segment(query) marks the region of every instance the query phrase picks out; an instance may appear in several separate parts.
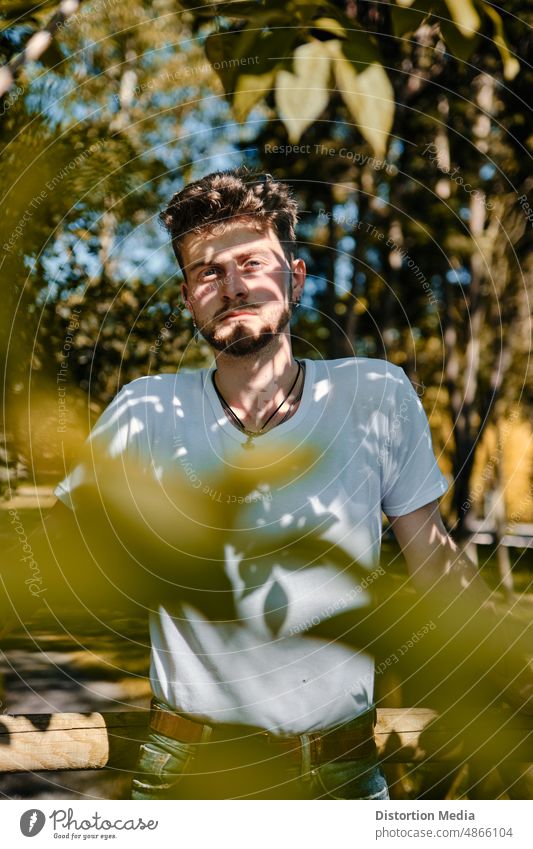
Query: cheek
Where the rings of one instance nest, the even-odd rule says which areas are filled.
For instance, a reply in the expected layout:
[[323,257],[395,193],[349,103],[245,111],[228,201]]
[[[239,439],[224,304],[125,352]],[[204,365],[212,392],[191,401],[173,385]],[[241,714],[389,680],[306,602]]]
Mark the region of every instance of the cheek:
[[196,288],[191,294],[189,298],[190,302],[201,307],[207,306],[213,301],[214,301],[220,285],[216,282],[212,283],[203,285]]
[[191,292],[185,302],[188,308],[192,307],[201,306],[201,298],[197,292]]

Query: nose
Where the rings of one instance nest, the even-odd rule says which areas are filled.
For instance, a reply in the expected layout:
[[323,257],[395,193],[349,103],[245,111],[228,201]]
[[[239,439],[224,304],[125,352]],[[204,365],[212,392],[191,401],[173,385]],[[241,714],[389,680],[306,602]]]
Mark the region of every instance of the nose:
[[230,267],[225,270],[221,288],[222,297],[227,300],[232,300],[236,298],[241,298],[247,296],[249,291],[243,276],[239,272],[238,268],[234,267]]

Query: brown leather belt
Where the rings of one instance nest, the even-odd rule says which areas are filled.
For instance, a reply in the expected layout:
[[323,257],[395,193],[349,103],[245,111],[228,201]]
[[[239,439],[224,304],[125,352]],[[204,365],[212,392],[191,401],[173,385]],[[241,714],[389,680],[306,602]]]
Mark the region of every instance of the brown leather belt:
[[221,743],[231,743],[243,745],[268,744],[272,750],[301,760],[305,746],[309,746],[310,763],[316,764],[340,760],[351,760],[374,755],[376,750],[374,740],[375,708],[365,714],[346,724],[327,730],[299,736],[278,736],[265,731],[251,729],[245,726],[220,724],[213,726],[193,721],[169,709],[166,709],[156,702],[152,702],[150,718],[150,729],[185,744]]

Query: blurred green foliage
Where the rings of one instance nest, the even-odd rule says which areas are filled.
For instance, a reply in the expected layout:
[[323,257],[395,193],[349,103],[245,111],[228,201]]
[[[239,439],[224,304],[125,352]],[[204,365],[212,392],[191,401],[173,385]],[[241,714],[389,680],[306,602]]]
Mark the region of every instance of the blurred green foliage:
[[[120,386],[140,374],[206,363],[210,352],[192,338],[189,320],[179,300],[175,264],[155,217],[173,190],[206,171],[248,162],[292,183],[301,204],[300,245],[310,271],[304,303],[293,328],[297,353],[311,356],[384,356],[403,367],[416,384],[431,421],[441,466],[456,482],[445,511],[460,524],[468,511],[476,453],[487,424],[508,418],[518,400],[520,418],[529,418],[531,393],[530,350],[531,227],[524,200],[529,190],[527,156],[532,134],[527,105],[532,73],[523,61],[531,42],[531,14],[514,1],[498,14],[489,3],[277,3],[255,2],[187,4],[161,0],[154,4],[84,3],[58,30],[38,63],[24,62],[1,107],[2,281],[1,321],[7,432],[36,475],[60,475],[79,441]],[[36,12],[27,4],[8,4],[2,9],[1,58],[13,62],[32,33],[45,27],[59,4],[47,3]],[[57,377],[66,363],[69,441],[57,427]],[[357,88],[371,69],[371,86]],[[527,505],[522,520],[532,519]]]

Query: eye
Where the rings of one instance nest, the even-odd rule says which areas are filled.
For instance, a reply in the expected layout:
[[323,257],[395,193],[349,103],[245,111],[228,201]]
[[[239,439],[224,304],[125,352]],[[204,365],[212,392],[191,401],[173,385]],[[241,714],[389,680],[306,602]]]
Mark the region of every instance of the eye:
[[262,264],[260,260],[254,259],[250,259],[245,262],[244,267],[247,270],[255,270],[260,268]]
[[199,275],[199,280],[203,282],[208,282],[212,280],[217,278],[219,274],[218,268],[214,267],[209,267],[202,270]]

